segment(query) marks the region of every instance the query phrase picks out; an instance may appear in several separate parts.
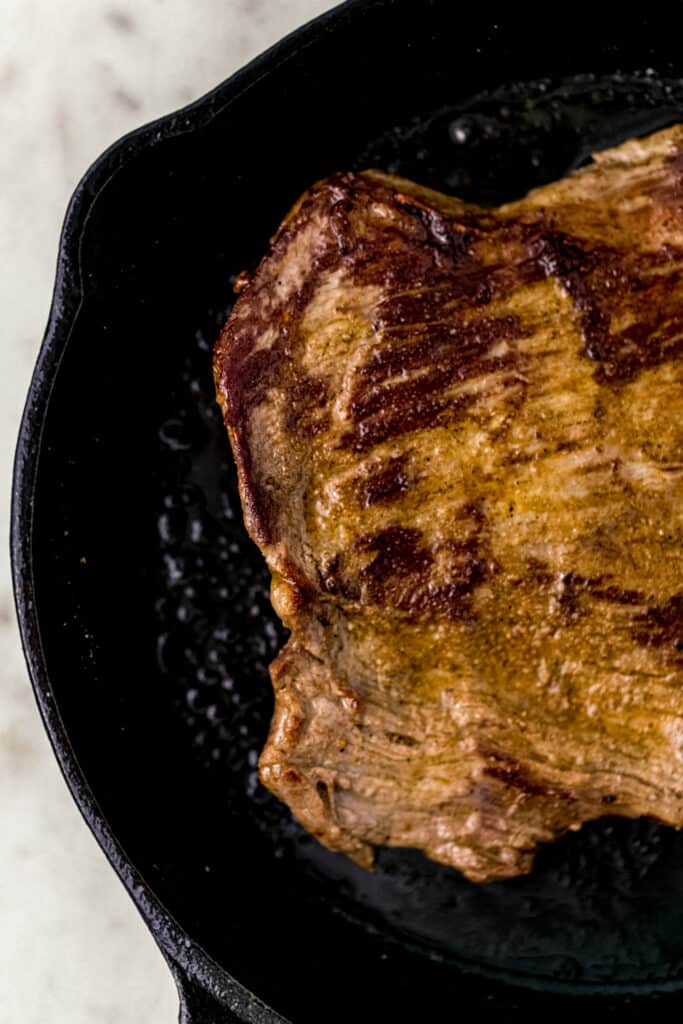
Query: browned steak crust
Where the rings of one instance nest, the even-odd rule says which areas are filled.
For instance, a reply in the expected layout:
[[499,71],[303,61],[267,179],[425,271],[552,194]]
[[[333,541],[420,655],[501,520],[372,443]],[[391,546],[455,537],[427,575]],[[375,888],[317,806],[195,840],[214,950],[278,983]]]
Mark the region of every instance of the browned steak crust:
[[482,209],[376,172],[336,175],[312,188],[291,211],[254,276],[247,281],[215,350],[216,385],[238,465],[246,523],[273,573],[272,602],[292,636],[272,667],[277,709],[261,763],[261,779],[323,843],[370,866],[376,845],[412,846],[482,882],[529,871],[537,845],[602,814],[647,815],[681,826],[683,817],[683,126],[599,154],[591,166],[497,210]]

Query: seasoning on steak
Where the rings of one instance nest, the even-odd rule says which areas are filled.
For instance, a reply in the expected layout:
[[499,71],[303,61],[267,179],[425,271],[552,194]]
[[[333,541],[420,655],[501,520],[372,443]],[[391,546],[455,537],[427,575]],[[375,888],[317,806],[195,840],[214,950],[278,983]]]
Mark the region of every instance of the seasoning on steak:
[[538,845],[601,815],[649,816],[677,826],[683,825],[683,125],[599,154],[590,166],[498,209],[483,209],[376,171],[336,174],[312,188],[291,210],[254,276],[241,278],[241,294],[216,346],[215,367],[218,394],[236,457],[247,526],[272,570],[272,601],[292,637],[271,667],[277,707],[259,771],[263,782],[323,844],[371,867],[377,845],[413,847],[481,882],[529,872]]

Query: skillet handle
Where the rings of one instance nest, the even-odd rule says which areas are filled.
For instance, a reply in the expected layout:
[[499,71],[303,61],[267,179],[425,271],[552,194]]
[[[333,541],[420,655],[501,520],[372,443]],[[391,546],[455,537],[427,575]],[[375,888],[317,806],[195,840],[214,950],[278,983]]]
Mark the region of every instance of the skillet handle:
[[225,1002],[215,995],[187,976],[183,970],[175,968],[174,973],[180,999],[179,1024],[243,1024],[243,1020],[235,1014]]

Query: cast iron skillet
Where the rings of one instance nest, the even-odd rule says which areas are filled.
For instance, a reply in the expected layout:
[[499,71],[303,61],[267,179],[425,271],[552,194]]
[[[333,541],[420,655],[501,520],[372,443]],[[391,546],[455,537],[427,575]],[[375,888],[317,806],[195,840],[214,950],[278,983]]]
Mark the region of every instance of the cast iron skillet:
[[28,664],[45,725],[75,800],[154,934],[179,984],[182,1021],[340,1022],[350,1020],[460,1019],[489,1009],[505,1019],[535,1020],[562,1005],[635,1020],[654,1002],[661,1019],[683,1009],[683,844],[676,833],[649,822],[599,822],[545,850],[530,878],[479,887],[409,851],[384,851],[373,876],[320,849],[257,784],[254,767],[271,708],[266,666],[284,638],[270,610],[263,562],[244,534],[227,444],[212,401],[210,348],[231,301],[231,275],[255,263],[288,206],[303,189],[332,170],[374,164],[487,203],[510,198],[583,162],[591,149],[683,118],[678,4],[620,5],[612,14],[584,2],[546,10],[542,24],[515,5],[454,5],[451,0],[356,0],[298,31],[199,102],[123,139],[102,156],[79,185],[66,217],[50,321],[29,394],[17,450],[12,543],[17,606]]

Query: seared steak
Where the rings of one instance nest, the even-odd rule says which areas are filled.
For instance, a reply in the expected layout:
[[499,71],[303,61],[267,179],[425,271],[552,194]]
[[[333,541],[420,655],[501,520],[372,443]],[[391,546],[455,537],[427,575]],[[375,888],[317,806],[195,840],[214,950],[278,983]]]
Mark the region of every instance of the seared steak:
[[599,154],[590,166],[496,210],[480,208],[378,172],[337,174],[310,189],[290,212],[255,275],[241,279],[241,294],[215,348],[216,386],[237,461],[246,523],[272,570],[272,604],[293,635],[271,668],[277,707],[260,766],[261,779],[321,842],[369,867],[379,844],[416,847],[479,882],[529,872],[538,845],[601,815],[647,816],[683,825],[683,125]]

